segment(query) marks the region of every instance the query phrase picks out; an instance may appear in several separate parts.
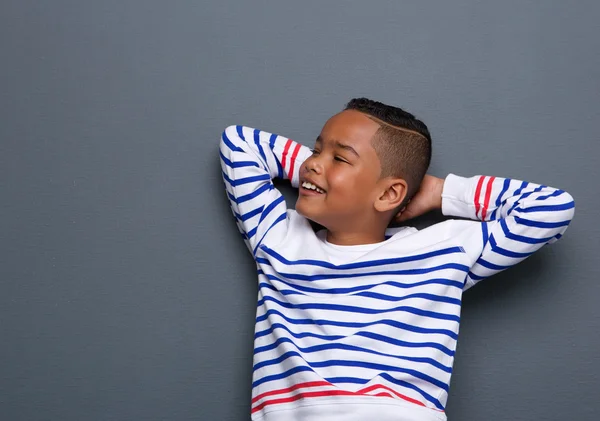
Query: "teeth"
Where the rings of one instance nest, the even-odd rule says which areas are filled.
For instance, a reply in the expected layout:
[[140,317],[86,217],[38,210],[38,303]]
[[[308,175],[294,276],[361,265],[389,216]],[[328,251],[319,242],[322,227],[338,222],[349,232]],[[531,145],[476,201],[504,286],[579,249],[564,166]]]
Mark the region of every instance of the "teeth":
[[302,187],[314,190],[320,193],[324,193],[324,190],[323,190],[319,188],[315,185],[306,181],[302,183]]

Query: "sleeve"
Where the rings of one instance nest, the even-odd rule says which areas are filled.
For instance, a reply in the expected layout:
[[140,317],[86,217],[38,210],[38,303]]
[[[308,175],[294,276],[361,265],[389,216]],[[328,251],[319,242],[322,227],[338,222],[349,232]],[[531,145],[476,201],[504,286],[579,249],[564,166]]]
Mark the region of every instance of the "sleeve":
[[519,180],[481,175],[468,178],[450,174],[445,179],[442,196],[442,214],[449,216],[457,216],[482,221],[476,236],[466,237],[467,241],[462,245],[468,253],[475,257],[475,261],[466,276],[464,290],[469,288],[480,281],[520,262],[545,245],[553,243],[561,238],[573,217],[575,206],[573,197],[563,190]]
[[298,187],[300,167],[303,161],[311,155],[311,149],[285,137],[244,126],[228,126],[222,134],[220,144],[220,160],[226,191],[236,223],[249,250],[255,255],[258,247],[267,237],[276,241],[284,238],[288,225],[286,204],[283,196],[273,185],[272,178],[289,179],[293,187]]

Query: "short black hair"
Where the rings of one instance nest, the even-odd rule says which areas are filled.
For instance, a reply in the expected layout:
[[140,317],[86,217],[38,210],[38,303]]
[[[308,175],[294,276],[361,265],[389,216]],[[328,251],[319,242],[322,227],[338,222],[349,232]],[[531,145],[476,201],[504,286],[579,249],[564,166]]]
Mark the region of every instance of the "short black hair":
[[372,143],[381,163],[381,178],[392,176],[404,179],[408,185],[407,194],[399,209],[403,207],[417,192],[430,164],[431,158],[431,137],[427,126],[413,115],[403,109],[365,98],[354,98],[347,103],[345,110],[355,110],[375,118],[380,127],[372,139]]

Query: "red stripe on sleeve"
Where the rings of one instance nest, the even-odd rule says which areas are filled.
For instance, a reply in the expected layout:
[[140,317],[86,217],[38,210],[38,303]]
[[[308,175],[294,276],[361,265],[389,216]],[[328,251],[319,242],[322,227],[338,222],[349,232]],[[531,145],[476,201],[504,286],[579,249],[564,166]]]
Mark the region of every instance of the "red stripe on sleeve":
[[475,208],[476,212],[476,216],[478,216],[480,207],[479,203],[479,199],[481,191],[482,186],[485,176],[481,176],[478,182],[475,193],[474,198]]
[[482,212],[482,220],[485,220],[486,214],[488,208],[491,195],[493,182],[495,178],[496,177],[491,177],[488,182],[486,187],[486,191],[485,200]]
[[294,169],[295,161],[300,150],[301,144],[297,143],[293,152],[292,156],[290,160],[290,169],[289,176],[290,182],[293,178],[294,174]]
[[288,170],[286,168],[286,161],[287,155],[291,146],[293,142],[292,140],[288,139],[285,146],[282,156],[282,166],[284,170]]

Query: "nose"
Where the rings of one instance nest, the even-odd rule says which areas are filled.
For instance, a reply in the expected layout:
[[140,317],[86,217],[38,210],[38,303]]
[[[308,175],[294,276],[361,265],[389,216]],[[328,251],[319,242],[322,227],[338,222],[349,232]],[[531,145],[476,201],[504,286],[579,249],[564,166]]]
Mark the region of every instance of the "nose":
[[321,174],[322,172],[322,165],[319,160],[318,157],[312,156],[305,160],[304,164],[305,170],[309,172],[313,172],[317,174]]

